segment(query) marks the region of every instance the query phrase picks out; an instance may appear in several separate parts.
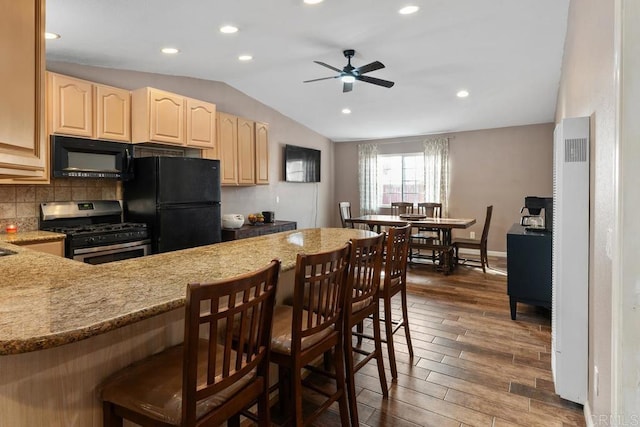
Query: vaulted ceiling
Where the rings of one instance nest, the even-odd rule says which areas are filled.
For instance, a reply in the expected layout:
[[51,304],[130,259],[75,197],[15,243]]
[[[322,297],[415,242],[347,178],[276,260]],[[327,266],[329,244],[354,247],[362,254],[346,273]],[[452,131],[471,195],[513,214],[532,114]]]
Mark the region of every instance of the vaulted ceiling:
[[[47,31],[60,34],[61,38],[47,42],[47,58],[97,66],[193,77],[224,82],[334,141],[395,137],[553,122],[560,76],[569,0],[409,0],[405,1],[327,0],[315,5],[304,4],[302,0],[108,0],[47,0]],[[312,62],[321,61],[341,70],[347,64],[343,49],[355,49],[354,67],[380,60],[386,67],[366,75],[396,82],[392,89],[356,81],[351,92],[343,93],[340,78],[307,83],[302,81],[336,75],[335,71]],[[416,13],[402,16],[397,10],[409,3],[420,7]],[[230,24],[240,29],[235,34],[222,34],[218,28]],[[162,47],[176,47],[180,52],[172,56],[160,53]],[[457,98],[456,93],[463,88],[469,92],[468,98]],[[237,56],[247,54],[254,58],[249,61],[239,61]],[[351,109],[351,114],[342,114],[344,108]]]

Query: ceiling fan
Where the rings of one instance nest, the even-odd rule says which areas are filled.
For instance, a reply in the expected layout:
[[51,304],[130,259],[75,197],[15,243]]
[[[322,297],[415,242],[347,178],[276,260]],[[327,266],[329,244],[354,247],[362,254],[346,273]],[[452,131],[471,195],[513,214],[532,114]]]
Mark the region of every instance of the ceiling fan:
[[394,82],[373,77],[365,76],[362,74],[381,69],[386,67],[379,60],[360,67],[353,67],[351,64],[351,59],[355,54],[355,50],[351,49],[348,49],[343,51],[344,56],[348,59],[348,64],[341,70],[337,68],[320,61],[313,61],[316,63],[339,73],[337,76],[314,79],[305,81],[304,83],[330,79],[341,78],[343,85],[343,92],[350,92],[353,88],[353,83],[357,80],[385,87],[390,88],[394,85]]

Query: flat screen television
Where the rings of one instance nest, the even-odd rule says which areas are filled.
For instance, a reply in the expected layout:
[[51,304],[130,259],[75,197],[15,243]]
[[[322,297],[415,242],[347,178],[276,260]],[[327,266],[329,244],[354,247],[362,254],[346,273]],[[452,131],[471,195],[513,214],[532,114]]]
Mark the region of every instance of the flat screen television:
[[313,149],[290,145],[286,145],[284,151],[284,173],[286,182],[320,182],[321,151]]

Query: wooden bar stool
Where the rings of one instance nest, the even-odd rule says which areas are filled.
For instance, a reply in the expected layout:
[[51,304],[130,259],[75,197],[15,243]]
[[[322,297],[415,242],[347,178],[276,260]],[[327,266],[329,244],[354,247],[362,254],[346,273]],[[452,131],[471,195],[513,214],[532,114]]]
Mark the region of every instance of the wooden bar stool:
[[[262,426],[270,426],[268,398],[269,376],[269,352],[274,302],[280,262],[275,260],[266,267],[255,272],[208,284],[188,284],[186,298],[184,344],[173,347],[124,369],[105,381],[102,388],[103,426],[122,426],[123,418],[144,426],[217,426],[229,419],[229,425],[238,426],[241,411],[258,401],[258,417],[250,415]],[[235,325],[241,332],[235,343],[232,334]]]
[[[383,302],[384,318],[380,320],[385,324],[385,333],[387,346],[391,370],[393,379],[397,379],[397,369],[393,341],[393,336],[402,326],[404,330],[410,357],[413,358],[413,350],[410,335],[408,319],[406,292],[406,275],[411,226],[408,224],[402,227],[391,227],[388,231],[383,272],[381,282],[380,298]],[[401,296],[402,320],[398,322],[393,322],[392,318],[391,299],[399,292]],[[393,324],[396,323],[395,329]]]
[[[343,313],[350,247],[349,243],[334,251],[312,254],[298,254],[296,264],[293,306],[276,306],[272,334],[271,361],[279,365],[279,396],[281,409],[291,411],[291,424],[298,426],[309,425],[336,400],[339,404],[341,423],[346,426],[349,420],[343,361]],[[308,417],[303,420],[302,405],[303,385],[324,396],[328,399]],[[336,379],[336,391],[328,391],[302,379],[302,368]],[[333,360],[335,374],[311,365],[315,360],[334,349]]]
[[[379,311],[379,291],[382,262],[384,235],[381,234],[375,237],[351,240],[351,248],[345,305],[345,326],[344,330],[346,381],[351,419],[351,425],[355,427],[359,426],[355,388],[355,373],[372,359],[376,359],[382,393],[384,397],[388,397],[388,390],[384,368],[382,353]],[[353,347],[352,335],[358,336],[360,344],[362,335],[363,336],[374,340],[374,351],[368,352],[358,347]],[[373,324],[374,336],[363,335],[362,330],[363,320],[369,317],[373,317]],[[366,356],[357,363],[354,362],[353,352]],[[353,332],[353,326],[358,326],[358,332]]]

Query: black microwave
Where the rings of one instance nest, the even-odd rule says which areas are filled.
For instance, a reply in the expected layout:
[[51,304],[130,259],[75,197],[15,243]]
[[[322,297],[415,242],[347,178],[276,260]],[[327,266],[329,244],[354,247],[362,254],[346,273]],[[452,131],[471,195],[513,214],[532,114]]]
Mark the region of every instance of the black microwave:
[[122,180],[128,180],[133,178],[133,146],[130,144],[98,140],[94,140],[57,135],[51,135],[51,160],[52,178],[108,178]]

